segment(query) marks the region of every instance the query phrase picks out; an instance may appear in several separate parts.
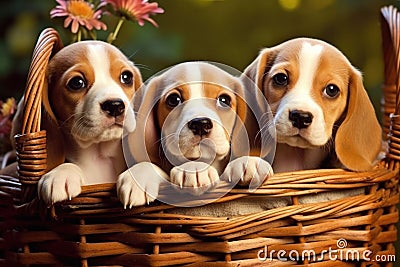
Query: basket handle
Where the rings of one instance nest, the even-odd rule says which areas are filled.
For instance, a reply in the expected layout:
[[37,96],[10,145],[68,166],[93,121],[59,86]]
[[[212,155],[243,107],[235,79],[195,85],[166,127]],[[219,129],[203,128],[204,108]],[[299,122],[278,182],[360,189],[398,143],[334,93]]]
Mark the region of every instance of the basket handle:
[[27,134],[40,131],[41,100],[43,86],[45,78],[45,74],[49,60],[52,56],[62,48],[62,43],[57,31],[51,28],[44,29],[39,37],[35,48],[33,54],[28,76],[27,84],[25,92],[23,118],[22,134]]
[[383,97],[382,103],[383,119],[383,127],[384,131],[387,135],[387,139],[388,147],[386,155],[386,162],[394,168],[399,167],[400,159],[400,118],[399,114],[400,108],[400,31],[400,12],[394,6],[387,6],[382,8],[381,9],[381,22],[382,44],[384,63],[384,74]]
[[46,170],[47,164],[46,131],[41,131],[41,115],[42,93],[45,82],[45,76],[48,63],[51,57],[64,47],[57,31],[51,28],[44,29],[39,37],[34,50],[31,63],[29,70],[24,97],[22,120],[21,124],[22,126],[21,133],[15,136],[18,166],[19,179],[22,185],[22,194],[21,203],[27,203],[36,197],[37,187],[37,183]]

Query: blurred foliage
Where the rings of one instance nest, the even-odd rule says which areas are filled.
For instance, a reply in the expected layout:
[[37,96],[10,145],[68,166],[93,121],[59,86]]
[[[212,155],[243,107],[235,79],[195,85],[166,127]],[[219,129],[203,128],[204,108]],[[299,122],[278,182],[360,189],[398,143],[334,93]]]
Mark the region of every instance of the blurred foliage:
[[[399,1],[369,0],[269,0],[253,0],[249,1],[237,0],[158,0],[159,5],[165,9],[165,13],[154,17],[160,28],[155,28],[148,23],[143,27],[130,23],[125,23],[115,44],[139,66],[145,79],[164,68],[183,61],[194,60],[209,60],[223,63],[242,70],[254,59],[261,48],[275,45],[290,38],[304,36],[322,39],[331,43],[343,51],[354,65],[364,73],[365,84],[378,110],[383,71],[379,17],[379,10],[382,6],[390,4],[398,5]],[[52,0],[13,0],[0,3],[0,31],[2,37],[0,43],[0,100],[10,96],[20,97],[23,91],[32,51],[38,35],[43,28],[54,27],[60,31],[65,45],[71,41],[70,32],[62,27],[63,19],[50,19],[49,12],[57,3]],[[110,17],[103,17],[111,29],[117,22]],[[99,38],[105,38],[100,31]]]

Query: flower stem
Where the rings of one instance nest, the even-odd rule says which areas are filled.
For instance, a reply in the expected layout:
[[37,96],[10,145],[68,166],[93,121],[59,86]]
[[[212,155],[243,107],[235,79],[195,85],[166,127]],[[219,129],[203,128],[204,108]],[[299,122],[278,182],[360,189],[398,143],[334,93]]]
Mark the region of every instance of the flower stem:
[[96,31],[95,33],[92,29],[90,32],[89,30],[89,34],[93,40],[97,40],[97,38]]
[[82,33],[81,29],[79,29],[77,35],[77,42],[81,41],[81,37]]
[[121,28],[121,27],[125,20],[125,18],[123,15],[119,20],[117,25],[114,31],[110,36],[108,42],[111,43],[116,40],[116,38]]

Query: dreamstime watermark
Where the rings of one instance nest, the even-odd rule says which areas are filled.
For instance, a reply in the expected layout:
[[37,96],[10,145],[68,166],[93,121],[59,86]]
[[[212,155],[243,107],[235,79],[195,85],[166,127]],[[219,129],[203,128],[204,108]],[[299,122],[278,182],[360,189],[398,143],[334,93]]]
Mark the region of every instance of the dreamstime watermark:
[[310,249],[300,251],[296,250],[269,250],[267,245],[262,249],[258,251],[257,256],[258,260],[263,261],[271,261],[275,260],[282,261],[289,261],[298,262],[309,261],[313,262],[326,260],[335,261],[355,261],[378,262],[396,262],[396,255],[386,254],[381,254],[373,255],[373,251],[369,250],[370,249],[362,250],[351,248],[347,248],[348,244],[346,239],[342,238],[336,241],[336,248],[330,247],[319,252]]

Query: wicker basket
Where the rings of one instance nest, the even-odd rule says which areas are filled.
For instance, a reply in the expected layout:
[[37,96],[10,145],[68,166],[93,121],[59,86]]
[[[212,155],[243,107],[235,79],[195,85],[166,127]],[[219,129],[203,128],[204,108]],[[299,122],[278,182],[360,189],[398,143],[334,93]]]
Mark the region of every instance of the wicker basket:
[[[57,32],[51,29],[45,30],[40,37],[34,53],[26,92],[23,133],[16,138],[18,151],[19,180],[4,176],[0,181],[0,214],[1,222],[0,257],[4,266],[201,266],[380,266],[393,266],[391,255],[395,254],[394,244],[397,238],[396,224],[400,218],[396,206],[399,201],[400,123],[399,113],[400,103],[399,97],[400,39],[398,30],[400,26],[400,16],[396,9],[388,7],[382,9],[382,31],[385,62],[385,78],[383,107],[385,131],[388,135],[388,151],[386,159],[380,162],[373,170],[365,172],[354,172],[338,169],[322,169],[278,174],[271,178],[258,190],[250,193],[244,189],[234,189],[212,205],[227,205],[234,202],[258,201],[267,202],[282,198],[290,199],[288,205],[263,210],[242,215],[228,216],[209,216],[189,215],[193,208],[178,208],[160,203],[124,210],[117,198],[114,184],[106,184],[84,187],[81,195],[68,202],[47,208],[35,198],[37,181],[46,169],[45,132],[40,131],[40,91],[43,84],[42,76],[49,58],[61,48]],[[364,193],[338,199],[309,204],[300,202],[302,198],[320,193],[334,193],[347,189],[356,189]],[[338,255],[349,252],[367,255],[371,260],[346,260]],[[312,255],[293,261],[283,261],[293,251]],[[332,260],[326,252],[330,249],[338,249],[337,260]],[[388,261],[376,262],[377,256]]]

